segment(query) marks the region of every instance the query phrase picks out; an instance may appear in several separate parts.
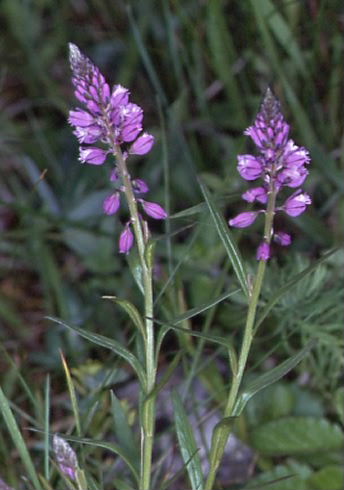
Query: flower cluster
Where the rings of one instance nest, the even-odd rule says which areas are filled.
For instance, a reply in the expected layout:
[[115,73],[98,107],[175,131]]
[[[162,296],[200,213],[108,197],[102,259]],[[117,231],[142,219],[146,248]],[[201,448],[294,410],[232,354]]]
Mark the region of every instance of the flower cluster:
[[73,480],[76,480],[76,476],[78,468],[78,464],[77,457],[75,453],[69,444],[63,439],[56,434],[55,434],[53,438],[53,449],[55,456],[57,462],[61,472]]
[[[259,151],[259,156],[247,154],[238,156],[238,171],[243,178],[248,181],[253,181],[260,178],[263,182],[260,186],[252,188],[243,193],[242,198],[249,203],[259,203],[267,206],[270,199],[273,204],[272,214],[282,210],[290,216],[295,217],[303,213],[311,202],[311,197],[300,189],[308,174],[307,166],[310,161],[309,153],[305,148],[296,146],[293,140],[289,138],[290,127],[286,122],[281,112],[279,101],[268,88],[259,112],[253,125],[246,130],[244,134],[250,136]],[[265,236],[263,241],[258,248],[257,255],[257,260],[268,260],[270,256],[270,243],[272,238],[282,246],[288,246],[291,242],[291,236],[283,231],[275,232],[272,228],[270,236]],[[266,208],[255,211],[244,212],[229,220],[229,225],[234,227],[243,228],[250,226],[260,213],[267,213]],[[280,206],[276,206],[276,196],[283,187],[298,189]]]
[[[144,155],[150,151],[154,143],[154,137],[143,131],[143,111],[141,107],[129,101],[129,90],[120,85],[115,85],[112,90],[99,70],[87,57],[82,54],[76,45],[70,43],[70,61],[72,72],[72,82],[75,88],[75,96],[84,105],[85,109],[78,108],[70,111],[68,121],[74,128],[74,132],[80,144],[79,160],[83,163],[94,165],[103,165],[109,154],[115,155],[121,152],[121,157],[125,160],[131,155]],[[104,212],[108,215],[113,215],[119,210],[121,202],[121,194],[126,190],[121,180],[121,174],[115,166],[110,177],[110,181],[115,187],[114,192],[107,197],[103,204]],[[139,203],[146,214],[155,219],[164,219],[168,216],[165,211],[159,204],[147,201],[141,198],[137,198],[137,203]],[[126,224],[120,237],[119,248],[121,253],[128,253],[134,242],[134,238],[131,228],[130,219]],[[146,182],[140,179],[132,180],[130,179],[134,194],[143,194],[149,191]]]

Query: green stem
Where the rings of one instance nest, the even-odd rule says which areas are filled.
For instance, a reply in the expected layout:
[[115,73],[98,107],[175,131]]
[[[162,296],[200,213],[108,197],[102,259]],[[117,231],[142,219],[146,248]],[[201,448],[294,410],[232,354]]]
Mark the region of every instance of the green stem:
[[144,312],[146,337],[145,342],[146,382],[146,390],[142,404],[141,419],[141,455],[140,490],[150,490],[150,485],[154,431],[155,411],[155,396],[147,397],[154,387],[156,378],[156,369],[154,348],[155,342],[154,338],[153,311],[153,295],[152,268],[147,261],[145,254],[146,249],[144,232],[141,223],[138,211],[137,204],[131,181],[130,175],[127,169],[126,162],[119,146],[114,147],[118,169],[121,176],[128,205],[137,246],[139,258],[142,270],[142,275],[144,295]]
[[[245,370],[254,334],[254,327],[256,312],[266,268],[266,261],[260,260],[248,308],[247,316],[238,363],[238,368],[236,372],[232,373],[232,382],[224,412],[225,419],[234,415],[233,413]],[[205,485],[204,490],[212,490],[215,481],[217,470],[221,462],[228,438],[232,429],[232,423],[226,423],[214,429],[210,453],[210,470]],[[264,233],[264,239],[267,244],[270,244],[271,238],[273,231],[273,222],[276,198],[276,191],[272,183],[269,192],[269,197],[265,220]]]

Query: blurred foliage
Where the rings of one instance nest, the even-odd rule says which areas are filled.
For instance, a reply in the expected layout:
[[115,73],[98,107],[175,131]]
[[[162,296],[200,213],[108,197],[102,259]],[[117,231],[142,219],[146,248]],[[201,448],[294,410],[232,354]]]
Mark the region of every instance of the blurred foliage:
[[[132,374],[113,354],[46,320],[48,314],[80,327],[112,337],[130,349],[140,349],[129,319],[118,306],[100,298],[111,294],[140,305],[142,300],[131,276],[127,261],[117,253],[119,220],[103,216],[102,202],[108,191],[106,168],[81,166],[77,161],[77,143],[66,121],[69,108],[74,105],[66,47],[71,40],[98,65],[110,81],[130,87],[133,100],[145,109],[145,126],[157,136],[157,144],[149,156],[133,163],[133,174],[149,181],[152,199],[163,203],[173,216],[164,226],[152,224],[154,236],[158,236],[156,282],[158,297],[156,313],[159,318],[171,318],[205,302],[236,285],[235,276],[225,263],[226,255],[204,205],[196,177],[200,174],[227,218],[242,209],[240,194],[245,188],[236,171],[236,155],[246,149],[249,143],[242,133],[256,114],[262,94],[269,83],[281,100],[285,116],[292,126],[292,138],[310,150],[312,163],[307,189],[314,201],[310,211],[298,219],[280,218],[280,223],[294,235],[291,249],[279,251],[271,262],[262,298],[263,306],[273,292],[331,248],[343,242],[344,86],[343,80],[344,10],[342,0],[249,0],[243,3],[226,0],[131,0],[1,0],[0,5],[1,40],[0,97],[0,230],[0,338],[3,355],[0,360],[0,382],[21,427],[47,427],[46,398],[51,404],[50,430],[71,433],[75,425],[58,350],[62,349],[75,378],[83,435],[105,440],[113,425],[107,387],[126,385]],[[251,372],[268,369],[303,347],[316,334],[319,343],[284,384],[280,383],[249,401],[243,419],[248,428],[240,434],[250,445],[260,417],[262,425],[300,417],[328,427],[343,420],[342,357],[343,252],[338,252],[281,299],[260,327],[252,355]],[[297,473],[299,480],[284,479],[266,488],[340,489],[343,476],[337,458],[298,458],[290,452],[276,459],[257,446],[259,477],[251,486]],[[224,350],[197,339],[168,334],[161,360],[163,368],[180,343],[185,350],[183,361],[187,386],[199,374],[212,400],[221,404],[228,377]],[[185,320],[181,327],[198,329],[229,337],[238,345],[245,312],[244,297],[236,295],[193,320]],[[119,464],[99,447],[83,446],[82,459],[87,462],[90,481],[100,481],[103,488],[128,488],[116,472]],[[0,476],[15,488],[21,488],[17,452],[9,448],[7,429],[0,421]],[[253,254],[259,239],[259,223],[249,230],[234,232],[252,274],[255,269]],[[37,470],[45,464],[45,479],[49,479],[48,449],[34,433],[25,431],[25,438]],[[132,420],[136,418],[130,404],[122,410]],[[51,392],[47,391],[46,373],[51,373]]]

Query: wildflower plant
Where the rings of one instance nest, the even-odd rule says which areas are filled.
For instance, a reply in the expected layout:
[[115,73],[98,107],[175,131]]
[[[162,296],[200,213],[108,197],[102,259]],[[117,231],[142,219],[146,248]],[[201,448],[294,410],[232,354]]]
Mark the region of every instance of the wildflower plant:
[[[109,181],[115,187],[103,203],[104,214],[115,215],[121,207],[122,201],[126,201],[129,212],[129,216],[119,237],[119,253],[128,254],[136,242],[140,265],[144,300],[143,321],[132,304],[128,307],[134,315],[144,344],[145,358],[144,374],[140,376],[142,394],[141,415],[141,455],[140,490],[150,489],[151,466],[154,432],[155,404],[154,390],[156,375],[156,360],[153,324],[153,283],[152,279],[153,269],[153,245],[149,240],[150,234],[148,224],[141,212],[154,219],[163,220],[168,216],[165,210],[157,203],[145,200],[142,196],[150,190],[147,184],[143,179],[133,179],[129,171],[127,161],[133,155],[145,155],[152,149],[155,137],[143,131],[143,109],[129,100],[129,90],[120,85],[116,85],[111,89],[98,68],[74,44],[70,44],[70,63],[72,71],[72,80],[75,90],[75,95],[84,107],[71,110],[69,116],[69,122],[74,128],[74,132],[80,144],[79,160],[82,164],[103,165],[110,155],[115,158],[115,163],[109,174]],[[133,355],[128,352],[126,358],[132,359]],[[139,363],[137,358],[133,364],[137,367]]]

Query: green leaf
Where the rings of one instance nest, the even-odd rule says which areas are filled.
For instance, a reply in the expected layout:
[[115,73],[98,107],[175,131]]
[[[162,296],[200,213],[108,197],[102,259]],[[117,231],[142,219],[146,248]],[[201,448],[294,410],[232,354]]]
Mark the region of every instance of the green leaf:
[[143,276],[142,268],[139,257],[136,250],[135,249],[131,251],[131,252],[127,257],[127,259],[131,272],[138,287],[142,294],[144,295]]
[[127,416],[120,402],[112,390],[111,392],[111,407],[112,415],[114,423],[114,431],[119,443],[121,447],[127,454],[127,459],[129,459],[138,471],[140,454],[138,445],[134,437],[133,432],[128,422]]
[[222,241],[242,289],[246,296],[249,297],[249,290],[247,280],[247,276],[240,253],[229,229],[228,225],[222,215],[219,211],[210,193],[204,184],[199,180],[199,184],[204,197],[207,204],[212,218],[219,236]]
[[119,356],[126,360],[129,363],[136,373],[138,377],[143,388],[145,389],[146,385],[145,373],[143,367],[137,358],[129,351],[116,341],[107,337],[98,334],[92,333],[75,326],[70,325],[56,318],[48,316],[47,318],[52,321],[64,327],[76,332],[84,338],[90,341],[95,344],[106,348],[114,352]]
[[305,357],[315,344],[316,340],[313,339],[301,350],[296,354],[274,368],[250,381],[240,392],[234,408],[233,415],[240,415],[245,406],[250,399],[250,398],[263,389],[277,381],[287,374],[292,369]]
[[344,443],[344,435],[340,427],[335,424],[331,424],[326,418],[308,417],[288,417],[269,422],[253,430],[250,440],[252,446],[263,455],[276,456],[286,455],[290,456],[321,452],[320,453],[341,449]]
[[309,485],[309,488],[312,488],[312,490],[342,490],[344,486],[344,471],[342,466],[336,465],[329,465],[322,468],[318,471],[312,474],[308,481]]
[[186,466],[192,490],[200,490],[203,483],[203,478],[200,458],[198,452],[198,450],[194,436],[192,427],[188,419],[178,392],[173,392],[172,399],[174,408],[175,422],[177,435],[183,460]]
[[4,420],[13,442],[19,454],[25,468],[27,472],[28,477],[31,481],[35,490],[42,490],[42,487],[38,478],[35,468],[24,440],[21,434],[16,421],[9,404],[8,401],[1,388],[0,389],[0,410],[3,416]]
[[314,271],[326,260],[333,254],[338,251],[338,247],[330,251],[326,254],[320,259],[299,273],[295,276],[276,292],[265,307],[261,315],[257,321],[255,327],[255,331],[257,330],[268,314],[273,307],[281,297],[285,294],[291,289],[301,280],[308,275]]
[[146,334],[142,317],[136,307],[129,301],[118,298],[115,296],[102,296],[103,299],[107,299],[119,305],[128,315],[134,324],[138,329],[142,335],[145,340]]
[[198,306],[188,310],[182,314],[170,320],[169,319],[169,323],[175,325],[200,314],[205,311],[240,291],[238,288],[236,291],[226,292],[215,298]]

